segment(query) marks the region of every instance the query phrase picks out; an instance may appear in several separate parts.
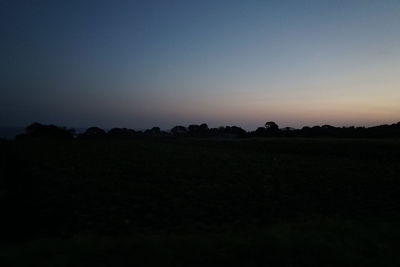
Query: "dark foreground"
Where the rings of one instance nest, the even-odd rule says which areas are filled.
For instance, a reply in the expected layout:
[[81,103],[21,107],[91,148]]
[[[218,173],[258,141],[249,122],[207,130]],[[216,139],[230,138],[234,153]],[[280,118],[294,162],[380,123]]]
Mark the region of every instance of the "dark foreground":
[[2,177],[0,194],[2,209],[1,223],[0,266],[125,266],[390,266],[399,266],[400,228],[400,140],[379,139],[373,140],[325,139],[273,139],[219,140],[182,138],[174,139],[143,138],[126,140],[107,138],[90,140],[21,140],[1,143]]

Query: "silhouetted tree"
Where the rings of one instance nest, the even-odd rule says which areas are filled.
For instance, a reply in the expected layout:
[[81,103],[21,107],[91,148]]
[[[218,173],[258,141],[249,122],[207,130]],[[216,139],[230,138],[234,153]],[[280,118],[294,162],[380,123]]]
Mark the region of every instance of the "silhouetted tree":
[[161,133],[161,131],[160,127],[153,127],[153,129],[152,127],[150,131],[152,132],[150,133],[159,134]]
[[266,132],[265,132],[267,136],[278,136],[280,131],[279,128],[279,127],[275,122],[271,121],[270,121],[265,124],[265,128]]
[[191,124],[193,125],[189,125],[188,128],[190,134],[192,135],[198,133],[200,127],[198,126],[200,125]]
[[283,130],[281,131],[290,132],[295,130],[295,128],[291,127],[285,127],[281,129]]
[[191,136],[204,137],[209,135],[209,129],[207,124],[206,123],[202,123],[204,124],[198,125],[193,124],[188,126],[189,134]]
[[265,136],[266,132],[266,128],[264,127],[258,127],[255,132],[254,131],[255,136],[262,137],[260,136]]
[[183,136],[187,134],[187,131],[186,127],[178,125],[178,126],[173,127],[171,130],[171,134],[173,134],[175,136]]
[[324,125],[320,128],[327,130],[332,130],[336,129],[336,127],[329,125]]
[[279,130],[279,126],[274,122],[272,121],[268,121],[270,122],[265,123],[265,128],[269,131],[275,131]]
[[245,136],[247,132],[241,128],[236,126],[224,126],[226,127],[221,126],[221,127],[209,129],[208,132],[208,136],[211,136],[223,138],[232,138],[243,137]]
[[209,129],[207,124],[206,123],[202,123],[202,125],[201,123],[199,127],[200,131],[208,131]]
[[124,138],[128,138],[133,137],[137,135],[137,132],[131,129],[123,128],[112,128],[112,129],[108,131],[107,135],[110,137]]
[[235,126],[231,126],[230,128],[230,132],[235,135],[239,137],[243,137],[247,132],[243,129],[241,127]]
[[35,122],[25,128],[25,134],[17,136],[18,138],[25,137],[41,137],[62,138],[73,138],[74,136],[74,129],[67,129],[63,127],[59,127],[54,125],[45,125]]
[[281,129],[281,135],[285,137],[292,137],[296,136],[296,135],[298,132],[295,128],[291,127],[285,127]]
[[161,131],[160,127],[153,127],[153,128],[145,130],[144,134],[148,136],[159,136],[168,135],[165,132]]
[[106,133],[103,129],[96,127],[90,127],[81,135],[79,136],[82,137],[89,137],[87,138],[94,137],[102,137],[106,135]]

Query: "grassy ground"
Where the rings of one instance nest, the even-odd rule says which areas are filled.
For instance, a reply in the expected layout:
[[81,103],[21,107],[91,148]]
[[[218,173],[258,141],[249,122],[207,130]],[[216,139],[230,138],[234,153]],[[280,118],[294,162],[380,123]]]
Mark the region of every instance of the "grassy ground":
[[48,140],[22,141],[2,144],[2,151],[8,150],[2,169],[4,176],[1,196],[5,213],[2,228],[3,241],[0,252],[0,263],[18,266],[30,266],[39,263],[43,266],[86,266],[91,262],[101,266],[124,266],[124,262],[140,266],[203,266],[212,264],[241,266],[245,265],[256,266],[398,266],[399,260],[395,252],[400,238],[399,224],[400,198],[400,140],[292,139],[249,139],[243,140],[157,139],[120,140],[100,139],[55,141]]
[[0,265],[5,266],[90,266],[94,264],[98,266],[235,266],[398,266],[400,262],[398,255],[398,243],[400,236],[399,225],[385,223],[363,224],[346,221],[326,221],[322,223],[282,224],[267,227],[259,231],[198,234],[143,235],[115,236],[93,236],[79,235],[66,239],[45,239],[35,240],[23,245],[16,245],[3,248],[0,253]]

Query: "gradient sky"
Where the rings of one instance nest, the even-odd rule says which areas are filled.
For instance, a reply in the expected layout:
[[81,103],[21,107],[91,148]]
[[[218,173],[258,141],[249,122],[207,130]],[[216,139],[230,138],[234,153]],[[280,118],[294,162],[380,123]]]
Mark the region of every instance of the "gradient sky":
[[281,127],[324,124],[341,125],[374,125],[400,121],[400,0],[304,0],[204,1],[155,1],[150,0],[136,1],[94,1],[50,0],[46,1],[0,0],[0,125],[23,126],[35,121],[73,127],[126,127],[140,129],[157,125],[167,130],[175,125],[206,122],[210,126],[237,125],[251,130],[271,120],[276,121]]

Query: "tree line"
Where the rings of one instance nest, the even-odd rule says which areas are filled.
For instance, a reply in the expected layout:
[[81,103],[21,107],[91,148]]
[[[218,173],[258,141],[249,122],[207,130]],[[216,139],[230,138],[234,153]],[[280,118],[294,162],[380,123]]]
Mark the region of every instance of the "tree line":
[[77,134],[75,130],[54,125],[47,125],[35,122],[25,128],[25,133],[16,136],[17,139],[26,138],[44,137],[69,138],[79,138],[83,139],[94,138],[124,138],[147,137],[203,137],[226,138],[270,137],[321,137],[344,138],[396,138],[400,137],[400,122],[392,124],[388,124],[370,127],[335,127],[330,125],[316,126],[311,127],[307,126],[297,129],[290,127],[280,128],[277,123],[270,121],[253,131],[247,131],[237,126],[223,126],[216,128],[209,128],[206,123],[200,124],[193,124],[186,127],[181,125],[176,126],[168,131],[161,130],[160,127],[155,127],[141,131],[125,128],[113,128],[107,131],[98,127],[91,127],[82,133]]

